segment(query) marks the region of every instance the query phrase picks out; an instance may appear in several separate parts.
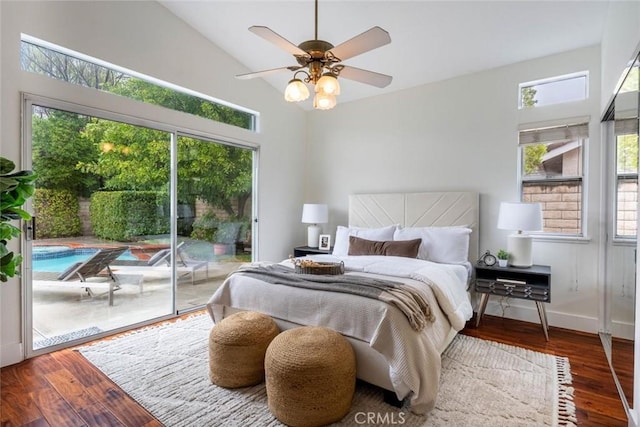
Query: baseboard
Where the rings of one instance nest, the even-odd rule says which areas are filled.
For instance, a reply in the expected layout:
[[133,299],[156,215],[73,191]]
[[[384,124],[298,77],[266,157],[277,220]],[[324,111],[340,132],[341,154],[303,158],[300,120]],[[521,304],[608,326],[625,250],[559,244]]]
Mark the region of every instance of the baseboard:
[[3,367],[18,363],[24,360],[24,351],[22,343],[13,343],[0,346],[0,367]]
[[612,321],[611,328],[611,334],[613,337],[625,339],[630,340],[635,340],[635,327],[633,323]]
[[[540,323],[540,321],[535,302],[531,301],[527,307],[527,301],[518,300],[510,299],[508,305],[505,304],[501,305],[499,297],[494,297],[489,300],[485,313],[486,314],[534,323]],[[547,304],[546,311],[549,326],[579,331],[596,334],[598,333],[599,323],[597,317],[591,317],[574,315],[552,311]]]

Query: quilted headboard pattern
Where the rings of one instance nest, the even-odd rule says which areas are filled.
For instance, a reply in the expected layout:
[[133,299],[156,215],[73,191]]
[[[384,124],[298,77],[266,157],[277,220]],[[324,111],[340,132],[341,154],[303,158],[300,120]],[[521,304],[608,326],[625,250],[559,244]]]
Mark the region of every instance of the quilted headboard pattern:
[[467,226],[473,230],[470,237],[469,259],[473,264],[478,259],[479,253],[479,195],[475,192],[421,192],[417,193],[397,193],[357,194],[349,196],[349,225],[363,227],[380,227],[395,224],[399,224],[406,227],[449,226]]

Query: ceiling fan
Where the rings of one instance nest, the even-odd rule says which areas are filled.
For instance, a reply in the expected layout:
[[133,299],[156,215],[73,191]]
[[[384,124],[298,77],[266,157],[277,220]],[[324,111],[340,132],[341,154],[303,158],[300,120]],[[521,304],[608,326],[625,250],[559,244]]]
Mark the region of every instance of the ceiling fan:
[[[250,79],[288,70],[294,72],[293,79],[289,81],[285,93],[285,100],[292,102],[298,102],[309,98],[309,91],[305,83],[315,84],[314,108],[321,109],[330,109],[336,105],[336,96],[340,94],[340,88],[337,76],[382,88],[388,86],[392,80],[391,76],[342,64],[342,61],[385,45],[391,42],[390,34],[380,27],[376,26],[336,46],[326,41],[318,39],[318,0],[315,0],[315,39],[301,42],[298,47],[266,26],[252,26],[248,30],[292,54],[297,61],[295,65],[237,75],[238,79]],[[296,77],[299,73],[304,75],[302,80]]]

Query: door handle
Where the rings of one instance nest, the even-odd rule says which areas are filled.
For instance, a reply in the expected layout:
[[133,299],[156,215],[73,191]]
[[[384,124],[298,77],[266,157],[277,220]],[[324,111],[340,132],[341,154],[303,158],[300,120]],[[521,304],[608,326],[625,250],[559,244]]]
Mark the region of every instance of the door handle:
[[35,240],[36,238],[36,217],[32,216],[30,221],[26,224],[26,238],[28,241]]

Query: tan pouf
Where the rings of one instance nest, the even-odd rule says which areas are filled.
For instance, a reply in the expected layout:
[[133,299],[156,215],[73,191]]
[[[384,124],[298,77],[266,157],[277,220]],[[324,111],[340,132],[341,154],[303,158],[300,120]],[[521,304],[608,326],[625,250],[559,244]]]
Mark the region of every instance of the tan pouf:
[[355,388],[355,354],[349,342],[339,333],[328,328],[307,326],[291,329],[283,332],[272,341],[267,350],[265,358],[265,374],[269,409],[278,420],[290,426],[317,426],[329,424],[340,420],[347,414],[351,406]]
[[266,350],[270,343],[279,333],[278,327],[272,318],[261,313],[246,311],[236,313],[224,319],[213,327],[209,336],[209,367],[210,379],[215,384],[227,388],[243,387],[258,384],[264,380],[264,359]]

